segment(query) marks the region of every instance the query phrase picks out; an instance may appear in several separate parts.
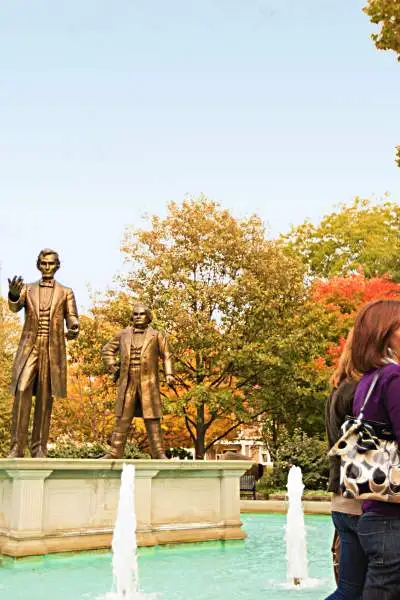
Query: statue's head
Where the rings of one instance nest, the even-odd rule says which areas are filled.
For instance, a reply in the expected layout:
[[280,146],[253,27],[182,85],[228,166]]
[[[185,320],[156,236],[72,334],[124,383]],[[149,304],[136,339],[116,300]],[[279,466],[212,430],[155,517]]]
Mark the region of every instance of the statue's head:
[[133,306],[131,319],[134,326],[139,329],[143,329],[147,327],[152,320],[152,314],[149,308],[145,305],[141,303],[138,303]]
[[54,275],[60,266],[60,262],[59,257],[57,252],[49,248],[44,248],[46,249],[41,250],[38,256],[37,261],[37,269],[41,272],[44,279],[53,279]]

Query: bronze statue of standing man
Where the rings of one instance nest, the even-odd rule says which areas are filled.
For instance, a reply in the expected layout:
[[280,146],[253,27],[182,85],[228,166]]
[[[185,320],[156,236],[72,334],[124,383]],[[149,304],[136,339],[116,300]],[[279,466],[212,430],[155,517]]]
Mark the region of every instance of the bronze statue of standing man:
[[128,327],[120,332],[109,342],[105,345],[102,352],[104,362],[109,372],[118,377],[118,397],[116,407],[116,423],[111,442],[111,451],[103,458],[110,459],[122,458],[133,417],[143,417],[150,446],[152,458],[159,459],[166,458],[163,445],[160,421],[161,417],[161,402],[159,388],[159,360],[163,361],[167,384],[172,385],[174,381],[172,355],[165,334],[150,327],[152,316],[150,311],[144,304],[137,304],[133,307],[132,316],[132,326]]
[[31,456],[39,458],[47,456],[47,445],[53,401],[54,397],[66,398],[67,369],[64,321],[67,327],[67,339],[77,338],[79,331],[79,321],[74,295],[71,289],[63,286],[53,278],[60,265],[58,254],[53,250],[46,248],[40,252],[37,261],[37,267],[42,275],[41,280],[30,284],[24,284],[22,277],[16,277],[9,281],[8,304],[13,313],[25,308],[25,321],[13,367],[11,390],[14,396],[12,416],[12,443],[9,458],[23,457],[27,443],[32,397],[36,396],[31,440]]

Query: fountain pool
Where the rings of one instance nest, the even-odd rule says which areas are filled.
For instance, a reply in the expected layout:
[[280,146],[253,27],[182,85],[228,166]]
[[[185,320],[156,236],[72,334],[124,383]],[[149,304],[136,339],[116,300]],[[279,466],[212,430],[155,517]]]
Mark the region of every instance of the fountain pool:
[[[307,537],[310,585],[305,588],[288,588],[286,573],[286,551],[284,538],[286,515],[270,514],[266,515],[244,514],[242,518],[248,537],[245,541],[211,542],[142,548],[138,552],[141,590],[157,600],[187,600],[194,597],[198,600],[286,600],[319,600],[334,588],[331,564],[330,547],[333,532],[330,517],[315,515],[305,517]],[[112,587],[111,552],[92,552],[88,553],[51,555],[45,557],[19,560],[5,559],[0,567],[0,600],[103,600]]]

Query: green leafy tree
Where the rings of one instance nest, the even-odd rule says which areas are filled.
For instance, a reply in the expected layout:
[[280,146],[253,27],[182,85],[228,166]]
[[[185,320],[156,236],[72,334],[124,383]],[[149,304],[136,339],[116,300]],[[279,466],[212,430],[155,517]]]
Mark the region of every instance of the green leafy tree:
[[356,198],[351,205],[341,205],[338,210],[325,216],[317,226],[308,221],[291,229],[288,235],[282,236],[281,240],[289,253],[302,259],[312,277],[329,277],[353,273],[361,269],[367,277],[379,277],[387,274],[395,281],[400,281],[400,206],[392,202],[386,201],[375,203],[367,199]]
[[[276,365],[279,360],[280,338],[289,334],[290,323],[304,302],[303,270],[298,260],[284,254],[278,244],[267,240],[262,222],[255,216],[239,220],[217,204],[203,197],[187,200],[180,205],[171,202],[166,218],[153,216],[147,229],[127,229],[123,248],[130,273],[124,282],[134,298],[140,298],[156,310],[157,324],[169,333],[174,350],[177,370],[175,391],[164,401],[167,412],[183,417],[198,458],[203,458],[206,451],[217,441],[242,424],[270,412],[272,403],[278,402]],[[230,424],[226,430],[212,436],[214,424],[226,418]],[[273,382],[267,374],[275,373]]]
[[262,395],[271,409],[263,422],[263,436],[273,457],[282,443],[282,436],[291,435],[298,428],[310,436],[323,439],[325,434],[324,419],[324,408],[329,389],[329,379],[331,372],[331,362],[329,358],[329,351],[332,341],[339,338],[335,314],[325,308],[323,304],[316,302],[311,294],[307,300],[290,319],[283,328],[265,343],[269,350],[268,355],[274,357],[273,364],[265,365],[263,371],[264,383],[260,377]]

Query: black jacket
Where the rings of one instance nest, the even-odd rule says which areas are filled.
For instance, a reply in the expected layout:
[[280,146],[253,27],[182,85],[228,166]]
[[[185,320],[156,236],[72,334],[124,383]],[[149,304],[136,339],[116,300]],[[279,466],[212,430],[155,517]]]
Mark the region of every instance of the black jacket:
[[[337,441],[341,434],[340,429],[347,415],[352,415],[352,405],[355,392],[358,382],[344,380],[331,394],[327,401],[325,409],[325,424],[329,447],[332,447]],[[339,493],[340,475],[340,457],[329,457],[330,466],[328,490],[335,493]]]

